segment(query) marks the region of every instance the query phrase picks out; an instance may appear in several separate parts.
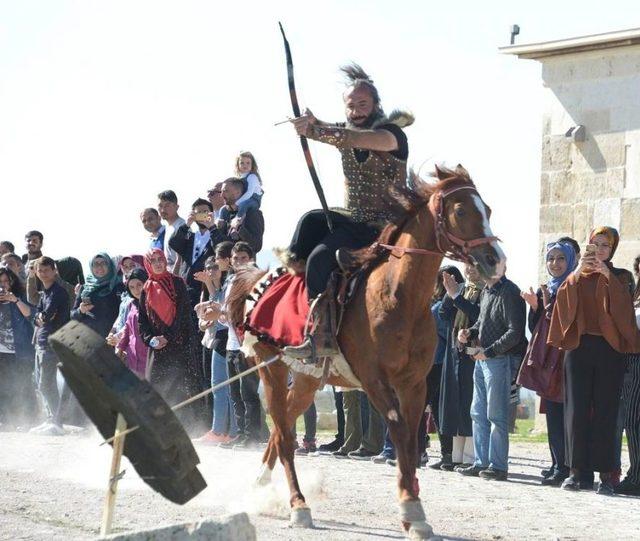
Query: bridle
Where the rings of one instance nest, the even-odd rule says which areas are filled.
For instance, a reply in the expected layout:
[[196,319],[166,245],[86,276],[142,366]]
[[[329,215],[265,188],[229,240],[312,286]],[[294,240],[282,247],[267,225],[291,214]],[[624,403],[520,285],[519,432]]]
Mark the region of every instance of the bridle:
[[405,254],[432,255],[440,255],[466,263],[473,264],[474,260],[470,253],[473,248],[500,240],[497,236],[483,237],[470,240],[464,240],[452,234],[448,229],[444,214],[444,202],[447,197],[459,191],[466,190],[480,196],[474,185],[466,183],[452,186],[446,189],[436,191],[429,199],[428,208],[434,221],[436,250],[431,250],[383,244],[377,244],[378,247],[389,251],[394,255],[400,257]]

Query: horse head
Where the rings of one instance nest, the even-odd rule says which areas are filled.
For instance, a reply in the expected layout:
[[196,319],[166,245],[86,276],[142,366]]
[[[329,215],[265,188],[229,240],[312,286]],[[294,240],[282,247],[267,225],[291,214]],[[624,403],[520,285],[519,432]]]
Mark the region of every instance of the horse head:
[[474,265],[485,279],[490,280],[498,279],[504,274],[506,266],[506,257],[498,243],[499,239],[493,235],[490,224],[491,209],[483,200],[465,168],[459,165],[453,170],[436,167],[436,175],[439,181],[435,186],[429,202],[429,208],[434,218],[437,248],[449,257]]

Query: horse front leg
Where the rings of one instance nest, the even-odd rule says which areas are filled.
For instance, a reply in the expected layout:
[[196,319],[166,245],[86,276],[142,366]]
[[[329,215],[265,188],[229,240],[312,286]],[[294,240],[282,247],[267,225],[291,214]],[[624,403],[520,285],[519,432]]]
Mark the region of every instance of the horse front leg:
[[419,498],[419,484],[416,474],[416,467],[419,461],[418,452],[418,428],[423,414],[426,391],[426,383],[423,379],[419,384],[412,383],[395,388],[400,405],[400,416],[397,422],[390,420],[388,424],[391,438],[395,445],[398,464],[398,480],[400,516],[404,528],[412,539],[428,539],[434,534],[431,526],[426,522],[426,518],[422,504]]

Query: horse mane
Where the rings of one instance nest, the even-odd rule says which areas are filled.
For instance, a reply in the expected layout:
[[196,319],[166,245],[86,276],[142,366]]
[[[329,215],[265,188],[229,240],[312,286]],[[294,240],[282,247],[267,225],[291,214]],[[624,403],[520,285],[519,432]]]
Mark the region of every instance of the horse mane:
[[237,271],[231,284],[231,289],[227,298],[226,305],[227,319],[234,328],[239,326],[244,322],[245,312],[245,301],[255,285],[268,271],[257,267],[246,267]]
[[459,164],[453,169],[442,166],[436,166],[435,171],[429,174],[427,179],[423,178],[411,168],[407,184],[401,188],[393,188],[391,192],[392,197],[398,210],[395,214],[394,219],[383,228],[376,242],[372,245],[356,251],[352,253],[354,267],[362,267],[362,270],[369,271],[379,264],[387,255],[387,251],[378,249],[376,245],[383,244],[391,245],[395,244],[400,234],[410,219],[422,208],[428,204],[432,195],[455,184],[474,184],[468,172],[463,166]]

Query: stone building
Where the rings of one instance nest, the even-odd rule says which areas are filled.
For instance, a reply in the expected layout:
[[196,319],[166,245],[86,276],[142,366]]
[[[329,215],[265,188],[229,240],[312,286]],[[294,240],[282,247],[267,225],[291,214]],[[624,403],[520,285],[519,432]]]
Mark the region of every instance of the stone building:
[[[564,235],[571,235],[583,245],[593,224],[615,226],[621,233],[621,243],[614,260],[616,266],[631,268],[634,257],[640,253],[640,28],[546,42],[509,46],[499,49],[502,53],[539,61],[542,65],[542,79],[544,88],[543,113],[540,213],[540,252],[542,256],[546,242]],[[545,275],[541,256],[541,279]]]

